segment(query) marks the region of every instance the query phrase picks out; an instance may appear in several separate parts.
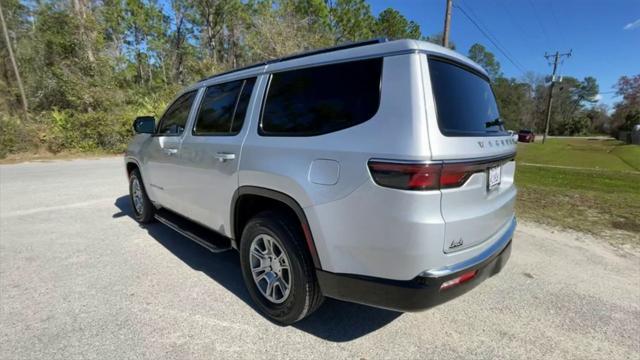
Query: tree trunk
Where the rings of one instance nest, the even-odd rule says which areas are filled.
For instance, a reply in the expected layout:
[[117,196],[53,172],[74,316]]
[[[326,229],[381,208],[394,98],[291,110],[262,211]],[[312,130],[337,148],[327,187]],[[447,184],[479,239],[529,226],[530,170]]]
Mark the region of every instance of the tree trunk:
[[137,81],[140,86],[143,82],[142,56],[140,49],[141,39],[140,32],[137,26],[134,26],[134,41],[136,52],[135,58],[136,62],[136,71]]
[[179,16],[176,26],[175,35],[174,50],[174,54],[173,75],[174,81],[181,83],[182,81],[182,76],[183,56],[182,51],[183,37],[182,32],[184,21],[184,17],[182,13],[177,13],[176,16]]
[[93,36],[89,35],[86,29],[86,7],[85,0],[72,0],[72,4],[75,14],[79,19],[80,33],[80,37],[86,51],[88,60],[92,63],[96,62],[92,47],[93,41]]
[[7,28],[3,14],[1,3],[0,5],[0,20],[4,35],[8,52],[16,78],[16,79],[21,96],[22,104],[24,115],[25,120],[27,120],[28,114],[28,105],[21,78],[19,72],[16,60],[13,52]]

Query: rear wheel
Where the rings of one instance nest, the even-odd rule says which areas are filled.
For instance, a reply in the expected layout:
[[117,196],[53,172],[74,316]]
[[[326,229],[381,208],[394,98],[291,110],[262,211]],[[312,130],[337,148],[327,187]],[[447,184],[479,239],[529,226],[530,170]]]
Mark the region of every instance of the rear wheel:
[[244,281],[251,297],[261,311],[272,320],[282,324],[291,324],[309,315],[321,305],[323,298],[316,278],[312,260],[307,251],[297,221],[283,214],[268,211],[261,213],[250,220],[243,231],[240,247],[240,257]]
[[133,209],[134,217],[139,223],[148,223],[153,221],[156,209],[148,197],[141,178],[139,170],[136,169],[131,172],[129,179],[130,200]]

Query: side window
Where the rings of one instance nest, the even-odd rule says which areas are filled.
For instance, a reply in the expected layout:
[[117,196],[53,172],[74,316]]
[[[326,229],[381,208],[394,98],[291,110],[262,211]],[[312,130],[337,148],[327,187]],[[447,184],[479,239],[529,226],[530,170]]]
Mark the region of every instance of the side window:
[[218,84],[208,87],[203,98],[193,130],[193,135],[232,135],[236,134],[241,130],[249,101],[255,80],[255,78],[245,80],[241,80],[222,84]]
[[191,107],[197,93],[197,90],[184,94],[175,101],[166,111],[159,123],[157,134],[160,135],[180,135],[184,131]]
[[382,58],[377,58],[350,62],[327,65],[282,72],[273,74],[270,83],[263,110],[261,125],[259,130],[261,135],[270,136],[305,136],[318,135],[340,130],[365,122],[375,115],[379,108],[382,67],[383,62]]
[[242,128],[246,115],[248,107],[256,80],[255,78],[245,80],[245,83],[237,105],[231,132],[234,133],[238,133]]

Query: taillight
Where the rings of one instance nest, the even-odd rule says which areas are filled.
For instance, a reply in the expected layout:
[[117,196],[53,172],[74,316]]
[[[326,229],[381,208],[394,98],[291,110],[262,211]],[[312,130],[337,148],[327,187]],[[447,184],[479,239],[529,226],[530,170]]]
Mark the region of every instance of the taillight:
[[368,164],[370,171],[375,182],[379,185],[392,188],[408,190],[433,190],[458,187],[462,186],[469,178],[473,173],[485,171],[487,168],[487,163],[431,163],[427,164],[391,162],[371,160]]
[[368,165],[374,181],[379,185],[392,188],[408,190],[422,190],[439,189],[440,173],[442,168],[442,164],[426,164],[404,163],[393,163],[389,162],[369,161]]
[[444,163],[440,182],[441,188],[453,188],[462,186],[472,174],[485,171],[488,167],[486,163],[452,163],[450,164],[445,164]]

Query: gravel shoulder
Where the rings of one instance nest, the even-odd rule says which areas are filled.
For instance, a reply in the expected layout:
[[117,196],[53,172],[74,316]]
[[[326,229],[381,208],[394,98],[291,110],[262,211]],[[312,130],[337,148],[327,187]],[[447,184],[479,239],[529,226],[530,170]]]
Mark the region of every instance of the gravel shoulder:
[[402,314],[329,299],[315,315],[291,327],[276,326],[256,312],[243,285],[236,252],[213,254],[160,224],[142,228],[131,218],[123,164],[120,158],[98,159],[0,165],[0,359],[185,358],[404,358],[615,359],[637,358],[640,353],[640,253],[634,248],[613,247],[600,239],[579,233],[557,230],[521,220],[515,236],[511,259],[501,274],[489,279],[466,295],[425,312]]

